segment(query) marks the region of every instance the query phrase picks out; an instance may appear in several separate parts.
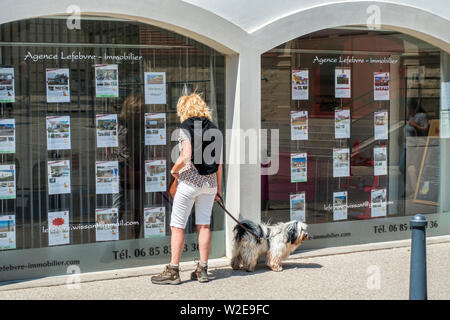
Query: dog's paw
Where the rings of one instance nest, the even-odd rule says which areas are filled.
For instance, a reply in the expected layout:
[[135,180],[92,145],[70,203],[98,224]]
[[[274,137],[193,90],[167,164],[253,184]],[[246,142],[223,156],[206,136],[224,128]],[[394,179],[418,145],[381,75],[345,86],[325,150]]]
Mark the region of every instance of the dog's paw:
[[241,265],[237,266],[233,265],[235,266],[231,266],[232,270],[239,271],[237,270],[242,270],[243,268],[243,266]]
[[271,269],[276,272],[280,272],[284,270],[283,269],[282,266],[278,265],[276,266],[272,266]]

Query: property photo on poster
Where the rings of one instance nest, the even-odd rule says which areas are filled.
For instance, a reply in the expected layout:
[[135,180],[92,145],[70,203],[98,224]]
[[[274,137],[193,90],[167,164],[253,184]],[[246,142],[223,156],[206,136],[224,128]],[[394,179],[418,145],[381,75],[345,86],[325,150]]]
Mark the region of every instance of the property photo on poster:
[[96,194],[114,194],[119,193],[119,174],[118,161],[96,161]]
[[16,171],[15,165],[0,165],[0,199],[15,199],[16,197],[16,180],[15,169]]
[[71,150],[71,135],[70,120],[70,116],[46,116],[47,136],[47,150]]
[[155,236],[165,236],[165,228],[166,230],[165,221],[165,207],[153,207],[151,208],[144,208],[144,230],[145,238],[149,238]]
[[307,180],[307,153],[299,153],[297,154],[292,154],[291,157],[291,182],[295,183],[298,182],[306,182]]
[[110,65],[105,64],[95,65],[95,74],[96,96],[97,98],[108,97],[116,98],[119,97],[118,70],[118,65],[114,64]]
[[166,160],[149,160],[145,162],[145,192],[166,192]]
[[16,141],[15,132],[15,119],[0,119],[0,154],[16,153],[15,152]]
[[377,176],[387,175],[387,148],[385,147],[375,147],[374,150],[374,175]]
[[347,208],[348,210],[348,202],[347,191],[344,191],[340,192],[334,192],[333,195],[333,220],[335,221],[342,220],[346,220],[348,215]]
[[70,96],[70,78],[69,69],[63,68],[65,69],[46,69],[46,83],[47,103],[67,103],[71,101]]
[[16,247],[16,230],[15,215],[4,215],[0,216],[0,250],[4,250],[15,249]]
[[112,241],[119,240],[119,225],[118,208],[109,208],[105,209],[96,209],[96,217],[95,215],[96,223],[96,241],[100,242],[101,241]]
[[375,112],[374,115],[374,132],[375,140],[387,140],[388,138],[388,112]]
[[305,192],[300,192],[302,193],[290,194],[290,220],[293,221],[293,220],[306,222],[306,209]]
[[96,116],[97,140],[97,148],[110,147],[119,147],[118,132],[118,121],[117,114],[103,114]]
[[371,217],[379,217],[386,216],[387,211],[386,206],[387,208],[387,190],[385,189],[375,189],[371,190]]
[[308,140],[308,111],[291,111],[291,140]]
[[2,67],[0,67],[0,103],[14,103],[15,101],[15,93],[14,68]]
[[48,236],[49,246],[64,245],[70,243],[70,226],[69,211],[60,211],[56,212],[48,212]]
[[350,116],[350,110],[346,109],[335,109],[335,138],[338,139],[346,139],[350,138],[350,123],[351,125]]
[[292,70],[292,100],[308,100],[309,98],[309,70],[305,69],[303,70]]
[[145,80],[144,84],[145,94],[145,104],[166,104],[166,72],[145,72],[144,75]]
[[166,145],[166,113],[146,113],[145,116],[145,145]]
[[389,101],[390,97],[389,93],[390,89],[389,72],[375,72],[374,75],[374,100],[377,101]]
[[70,165],[70,160],[59,160],[57,161],[48,161],[48,191],[50,195],[62,194],[66,194],[71,193]]
[[349,68],[336,68],[335,71],[335,98],[351,98],[351,69]]
[[334,148],[333,151],[333,177],[348,177],[350,174],[350,165],[349,160],[350,150],[347,148]]

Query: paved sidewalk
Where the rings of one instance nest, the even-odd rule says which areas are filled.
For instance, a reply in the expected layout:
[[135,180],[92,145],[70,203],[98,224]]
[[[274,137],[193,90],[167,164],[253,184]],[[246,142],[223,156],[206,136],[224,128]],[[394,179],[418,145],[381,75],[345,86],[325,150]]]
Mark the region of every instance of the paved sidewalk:
[[[204,285],[189,279],[190,271],[181,272],[182,285],[174,286],[158,286],[151,283],[149,275],[90,282],[82,282],[79,289],[69,289],[64,285],[0,291],[0,299],[124,299],[409,299],[409,283],[410,249],[406,247],[397,248],[358,252],[325,256],[296,258],[285,262],[285,270],[279,273],[270,271],[263,265],[259,265],[254,273],[239,271],[233,271],[228,267],[211,268],[210,273],[212,281]],[[427,245],[428,291],[428,299],[450,299],[450,242]],[[367,288],[368,279],[377,269],[380,273],[380,289],[371,290]]]

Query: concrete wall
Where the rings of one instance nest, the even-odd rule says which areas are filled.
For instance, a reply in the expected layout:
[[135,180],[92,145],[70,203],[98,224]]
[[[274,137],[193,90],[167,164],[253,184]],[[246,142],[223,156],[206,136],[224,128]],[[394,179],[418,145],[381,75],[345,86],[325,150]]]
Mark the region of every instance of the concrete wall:
[[[362,1],[344,0],[340,1],[314,0],[298,1],[294,0],[272,1],[250,0],[184,0],[76,0],[63,0],[59,1],[47,0],[34,1],[30,0],[3,0],[0,15],[0,23],[47,15],[64,14],[69,6],[74,4],[80,7],[82,14],[102,15],[128,18],[162,27],[183,34],[212,47],[221,52],[227,54],[227,128],[260,129],[261,102],[260,87],[260,54],[280,44],[303,35],[326,28],[349,25],[365,25],[374,13],[367,9],[375,9],[380,27],[407,33],[430,43],[440,48],[445,52],[450,52],[450,7],[447,0],[400,0],[395,3],[384,1]],[[230,165],[227,171],[227,205],[232,212],[256,221],[260,221],[260,165],[258,164]],[[231,148],[228,156],[234,157],[239,155],[239,137],[230,137],[227,143]],[[233,223],[227,220],[227,240],[229,240]],[[227,241],[227,256],[231,254],[230,241]]]

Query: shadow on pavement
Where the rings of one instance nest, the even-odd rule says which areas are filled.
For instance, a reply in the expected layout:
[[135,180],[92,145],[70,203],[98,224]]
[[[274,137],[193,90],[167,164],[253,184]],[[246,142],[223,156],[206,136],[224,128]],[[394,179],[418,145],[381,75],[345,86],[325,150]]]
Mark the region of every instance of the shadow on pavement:
[[[209,271],[211,280],[215,280],[223,278],[244,276],[248,276],[256,274],[260,274],[268,272],[275,272],[268,268],[265,264],[258,264],[256,267],[254,272],[248,272],[244,270],[232,270],[231,267],[219,269],[214,269]],[[311,268],[322,268],[322,265],[315,263],[310,263],[286,262],[282,265],[284,270],[296,269]]]

